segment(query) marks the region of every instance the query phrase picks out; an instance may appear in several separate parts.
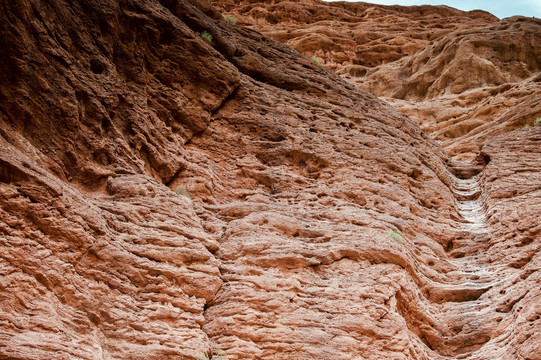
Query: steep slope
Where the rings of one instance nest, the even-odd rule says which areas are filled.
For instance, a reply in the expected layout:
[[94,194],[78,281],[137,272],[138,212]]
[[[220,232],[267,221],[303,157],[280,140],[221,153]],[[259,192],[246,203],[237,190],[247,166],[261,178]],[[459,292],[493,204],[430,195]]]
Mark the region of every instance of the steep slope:
[[394,61],[406,56],[411,55],[422,49],[432,41],[458,29],[463,29],[495,23],[499,19],[488,13],[481,10],[466,12],[445,6],[386,6],[360,2],[325,2],[318,0],[276,0],[250,1],[214,0],[213,3],[223,12],[235,17],[239,24],[253,28],[268,36],[285,43],[294,49],[310,57],[316,55],[325,61],[325,66],[349,74],[357,74],[365,72],[368,68]]
[[470,159],[476,156],[484,144],[489,143],[494,135],[533,125],[534,120],[541,116],[541,41],[539,35],[541,31],[541,20],[533,18],[511,17],[495,25],[458,31],[441,38],[414,55],[370,70],[365,77],[348,79],[375,94],[381,96],[418,122],[424,130],[441,143],[449,154],[459,159]]
[[2,4],[0,14],[0,80],[0,357],[8,359],[196,359],[206,353],[223,352],[231,359],[449,359],[533,358],[540,352],[540,226],[536,220],[541,209],[540,128],[516,131],[492,140],[471,163],[456,163],[408,117],[371,95],[351,85],[286,46],[249,29],[231,25],[205,0],[55,1],[26,0]]

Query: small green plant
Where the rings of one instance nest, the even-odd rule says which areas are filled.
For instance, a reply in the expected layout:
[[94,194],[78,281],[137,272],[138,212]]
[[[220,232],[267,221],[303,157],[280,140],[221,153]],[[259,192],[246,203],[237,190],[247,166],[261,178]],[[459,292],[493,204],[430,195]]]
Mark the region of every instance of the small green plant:
[[393,230],[391,230],[389,234],[389,237],[393,238],[396,241],[401,244],[404,244],[404,239],[402,235],[398,233]]
[[[541,126],[541,117],[540,117],[536,119],[533,124],[533,127],[539,126]],[[532,126],[527,123],[524,126],[525,129],[531,128]]]
[[321,66],[323,66],[323,60],[315,55],[310,58],[311,63]]
[[187,197],[190,199],[193,199],[192,195],[187,189],[182,186],[179,186],[175,188],[175,193],[177,193],[179,195]]
[[213,38],[211,34],[207,31],[204,31],[200,33],[199,32],[195,33],[199,36],[205,41],[210,44],[212,44],[212,40]]
[[231,15],[224,15],[224,19],[228,22],[233,25],[236,25],[237,21],[237,18]]

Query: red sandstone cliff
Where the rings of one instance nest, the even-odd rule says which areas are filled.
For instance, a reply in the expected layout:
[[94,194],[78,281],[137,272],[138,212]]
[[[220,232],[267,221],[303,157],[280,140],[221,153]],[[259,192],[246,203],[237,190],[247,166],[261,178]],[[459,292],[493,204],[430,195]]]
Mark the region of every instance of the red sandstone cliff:
[[496,23],[498,19],[489,13],[480,10],[465,12],[445,6],[386,6],[360,2],[324,2],[320,0],[288,0],[244,1],[218,0],[213,2],[223,12],[236,17],[238,23],[255,29],[268,36],[285,43],[308,57],[315,55],[324,60],[327,67],[355,74],[366,71],[366,67],[371,67],[394,61],[417,52],[433,41],[455,30]]
[[205,0],[53,1],[25,0],[3,3],[0,12],[0,152],[0,359],[198,359],[205,353],[224,353],[230,359],[537,359],[539,352],[541,321],[540,299],[541,127],[501,132],[480,149],[471,163],[456,162],[404,114],[282,44],[245,27],[230,24]]
[[495,25],[477,27],[448,34],[412,56],[370,70],[363,76],[349,79],[375,94],[383,97],[419,123],[425,131],[441,143],[449,154],[457,158],[470,159],[478,153],[484,144],[488,144],[495,135],[534,125],[534,121],[541,116],[541,42],[538,37],[541,32],[541,20],[533,18],[514,17],[503,20]]

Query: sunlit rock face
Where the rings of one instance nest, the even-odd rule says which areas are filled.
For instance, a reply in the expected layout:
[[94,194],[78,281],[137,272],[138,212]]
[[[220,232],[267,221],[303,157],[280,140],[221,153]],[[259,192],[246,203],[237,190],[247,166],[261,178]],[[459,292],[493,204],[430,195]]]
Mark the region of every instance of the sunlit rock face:
[[[502,131],[496,126],[468,163],[454,160],[407,115],[283,44],[229,21],[208,1],[95,0],[75,2],[25,0],[3,4],[0,10],[0,181],[0,359],[220,359],[219,353],[231,359],[536,359],[541,341],[540,299],[541,181],[541,127]],[[480,18],[493,22],[484,12]]]
[[369,68],[397,60],[405,56],[411,55],[422,49],[432,41],[458,29],[464,29],[496,23],[498,18],[484,11],[478,10],[466,12],[446,6],[387,6],[361,2],[326,2],[318,0],[303,0],[299,1],[275,0],[251,1],[215,0],[211,2],[220,10],[236,19],[237,23],[255,29],[268,36],[285,43],[294,49],[309,57],[316,56],[323,60],[326,66],[346,74],[354,75],[365,72]]
[[457,159],[468,160],[474,158],[484,145],[489,144],[495,135],[534,125],[536,119],[541,117],[541,44],[539,36],[541,32],[541,20],[533,18],[511,17],[493,25],[457,31],[438,39],[416,54],[388,64],[373,68],[363,76],[349,79],[367,90],[384,98],[420,124],[422,128],[440,143],[448,153]]

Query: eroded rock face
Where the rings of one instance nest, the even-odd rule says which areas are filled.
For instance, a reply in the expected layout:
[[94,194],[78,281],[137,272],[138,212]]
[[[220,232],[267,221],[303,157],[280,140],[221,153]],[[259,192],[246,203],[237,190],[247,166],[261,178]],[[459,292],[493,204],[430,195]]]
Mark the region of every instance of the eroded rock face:
[[[173,180],[185,166],[183,144],[209,124],[211,115],[240,84],[239,72],[171,11],[156,1],[115,2],[75,2],[69,6],[62,2],[21,1],[5,4],[2,8],[0,76],[1,130],[0,156],[1,206],[1,357],[10,359],[139,358],[161,359],[181,356],[194,357],[208,348],[208,337],[202,330],[204,304],[212,299],[222,283],[217,260],[210,251],[219,245],[206,234],[189,200],[179,197],[163,184]],[[201,9],[187,3],[177,4],[183,16],[205,17]],[[221,16],[209,7],[209,16]]]
[[217,0],[212,2],[224,12],[235,17],[239,24],[253,28],[268,36],[285,43],[294,49],[308,56],[317,56],[324,60],[326,66],[342,73],[357,76],[366,72],[368,68],[394,61],[417,52],[433,41],[455,30],[494,23],[499,19],[488,13],[481,10],[466,12],[445,6],[386,6],[360,2],[325,2],[317,0],[289,0],[245,1]]
[[[284,45],[245,28],[231,25],[207,1],[83,1],[70,4],[27,0],[4,5],[0,11],[0,64],[9,71],[0,73],[0,357],[12,359],[196,359],[206,353],[225,353],[229,359],[350,359],[537,358],[540,340],[540,200],[541,196],[540,159],[541,128],[518,130],[493,138],[470,164],[454,161],[407,116]],[[207,31],[211,42],[197,35]]]
[[442,144],[450,155],[463,160],[472,159],[493,136],[532,125],[541,114],[541,43],[538,36],[541,31],[541,20],[533,18],[511,17],[495,25],[454,32],[434,42],[416,54],[371,70],[363,77],[348,79],[353,82],[385,99],[417,121],[425,131]]

